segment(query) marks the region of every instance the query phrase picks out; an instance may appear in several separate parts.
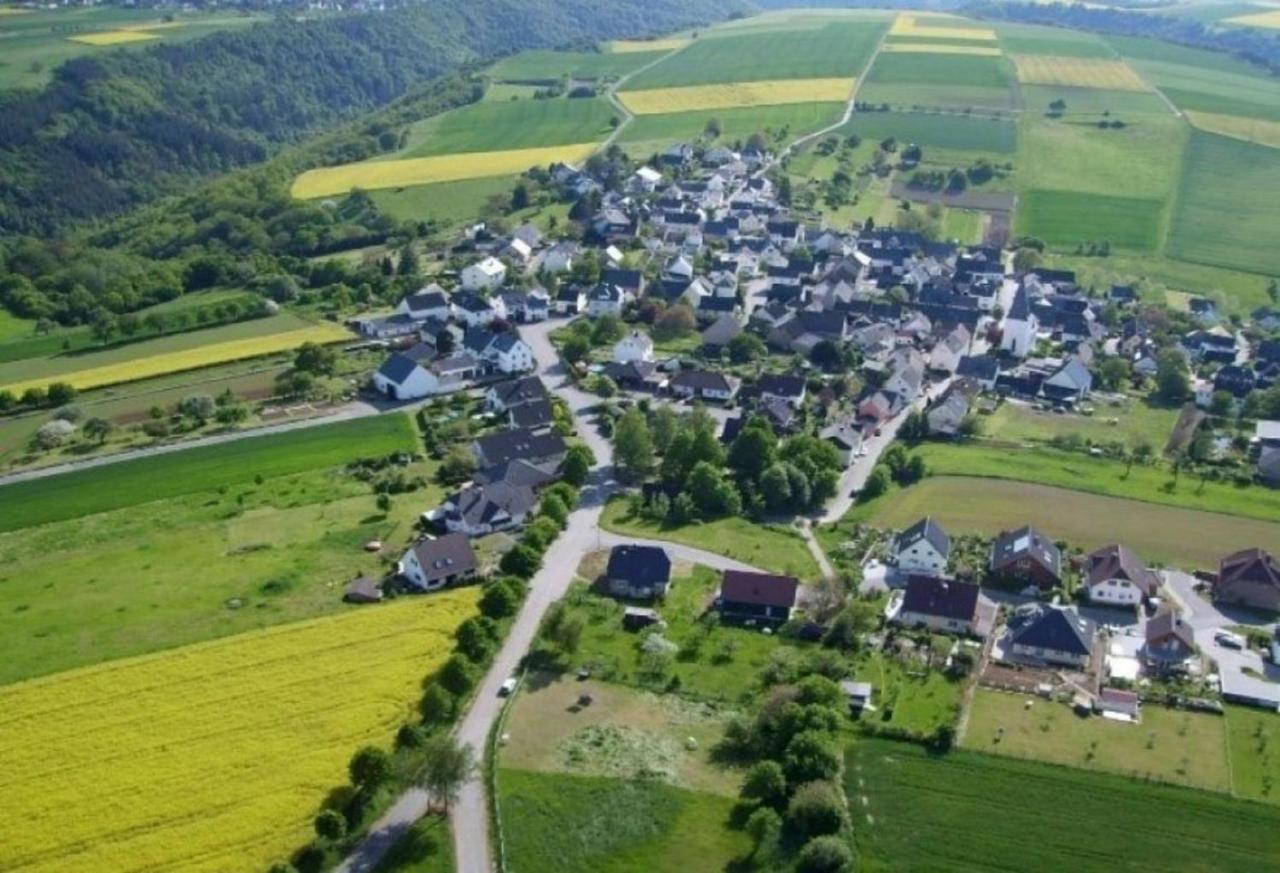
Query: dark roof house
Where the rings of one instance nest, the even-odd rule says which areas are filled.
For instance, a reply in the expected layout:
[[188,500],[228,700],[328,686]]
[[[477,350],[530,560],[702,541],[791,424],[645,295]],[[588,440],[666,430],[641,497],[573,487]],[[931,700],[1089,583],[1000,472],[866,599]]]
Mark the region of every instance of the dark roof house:
[[1253,548],[1234,553],[1223,558],[1213,589],[1213,598],[1215,602],[1230,604],[1270,612],[1280,612],[1280,564],[1272,554],[1260,548]]
[[1060,551],[1048,537],[1031,527],[1027,526],[1013,531],[1002,532],[994,541],[990,552],[989,571],[994,578],[1007,584],[1034,585],[1043,590],[1054,588],[1062,583],[1062,560]]
[[724,573],[717,603],[723,619],[738,621],[761,621],[773,623],[782,623],[788,620],[795,605],[799,582],[795,577],[747,571],[729,570]]
[[665,596],[670,585],[671,561],[665,550],[656,546],[626,544],[612,547],[604,576],[607,589],[612,596],[645,599]]

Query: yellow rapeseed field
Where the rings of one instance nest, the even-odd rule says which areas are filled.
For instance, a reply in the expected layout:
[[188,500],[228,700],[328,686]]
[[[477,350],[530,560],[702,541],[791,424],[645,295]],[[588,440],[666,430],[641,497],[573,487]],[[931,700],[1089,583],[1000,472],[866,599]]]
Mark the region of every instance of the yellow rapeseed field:
[[1190,123],[1201,130],[1276,148],[1280,148],[1280,122],[1215,113],[1187,110],[1185,114]]
[[998,47],[981,45],[962,45],[939,43],[895,43],[889,42],[882,47],[884,51],[896,53],[915,53],[956,54],[986,56],[1000,56],[1001,52]]
[[588,158],[598,146],[594,143],[586,143],[499,151],[466,153],[406,159],[365,162],[308,170],[294,180],[291,193],[295,198],[308,199],[343,194],[357,188],[369,190],[405,187],[486,177],[519,174],[533,167],[559,162],[576,163]]
[[629,53],[659,51],[674,51],[685,47],[691,42],[688,38],[672,38],[645,40],[615,40],[609,43],[609,51],[613,53]]
[[263,870],[309,841],[313,818],[329,791],[346,784],[349,757],[363,744],[388,744],[396,728],[411,717],[421,696],[421,681],[449,656],[455,627],[476,611],[477,587],[355,611],[51,676],[0,689],[0,748],[5,749],[0,783],[0,869],[39,873],[87,873],[149,871],[192,873]]
[[[920,24],[916,15],[903,13],[897,16],[890,30],[890,36],[903,36],[984,41],[995,41],[997,37],[994,31],[986,27],[948,26],[943,27]],[[930,17],[944,17],[932,13]]]
[[1123,61],[1042,55],[1019,55],[1011,55],[1015,65],[1018,81],[1027,84],[1129,91],[1149,91],[1150,87],[1136,72]]
[[848,100],[853,91],[855,80],[848,78],[820,78],[731,83],[652,89],[624,92],[617,94],[627,109],[638,115],[672,113],[715,109],[812,102],[843,102]]
[[1280,9],[1242,15],[1225,19],[1225,22],[1234,24],[1273,29],[1280,29]]
[[65,382],[79,390],[83,390],[143,379],[292,350],[307,342],[325,344],[352,338],[351,333],[338,325],[318,324],[313,326],[264,336],[218,342],[190,349],[157,354],[144,358],[103,365],[11,384],[4,387],[19,395],[31,387],[44,387],[53,382]]
[[123,29],[79,35],[68,37],[69,41],[95,46],[111,46],[157,39],[157,36],[139,29]]

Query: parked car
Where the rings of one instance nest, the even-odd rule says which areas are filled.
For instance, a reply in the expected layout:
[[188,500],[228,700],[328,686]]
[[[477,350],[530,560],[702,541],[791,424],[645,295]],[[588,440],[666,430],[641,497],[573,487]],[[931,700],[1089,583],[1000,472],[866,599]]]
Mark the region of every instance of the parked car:
[[1244,649],[1246,645],[1245,639],[1239,635],[1225,630],[1216,631],[1214,639],[1217,643],[1223,647],[1240,650]]
[[518,679],[515,677],[511,677],[504,681],[499,689],[498,696],[503,697],[510,696],[515,690],[518,684]]

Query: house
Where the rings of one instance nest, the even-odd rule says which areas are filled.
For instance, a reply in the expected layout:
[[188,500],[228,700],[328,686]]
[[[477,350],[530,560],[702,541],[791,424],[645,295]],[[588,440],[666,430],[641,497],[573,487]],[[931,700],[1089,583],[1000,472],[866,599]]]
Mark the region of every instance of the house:
[[563,439],[556,433],[537,433],[523,429],[513,429],[481,436],[472,443],[472,450],[480,467],[485,467],[506,464],[516,460],[523,460],[537,466],[559,466],[567,450]]
[[1260,548],[1253,548],[1234,553],[1222,559],[1216,580],[1213,585],[1213,600],[1218,603],[1235,605],[1270,612],[1280,612],[1280,564],[1272,554]]
[[1163,610],[1146,623],[1144,631],[1145,640],[1142,655],[1148,668],[1158,673],[1182,671],[1196,655],[1196,647],[1193,630],[1181,617],[1169,610]]
[[580,286],[567,286],[560,289],[550,304],[550,308],[553,313],[560,316],[570,316],[577,315],[586,308],[586,293]]
[[716,372],[701,370],[683,370],[669,380],[670,391],[676,396],[683,398],[693,398],[728,403],[736,396],[740,383],[737,378]]
[[652,599],[665,597],[669,589],[671,573],[671,560],[664,549],[654,546],[627,544],[612,547],[604,576],[605,589],[613,596],[635,599]]
[[940,575],[945,572],[949,558],[951,547],[949,536],[931,517],[925,517],[901,532],[894,540],[894,554],[899,570],[904,572]]
[[509,424],[512,428],[534,430],[539,430],[551,427],[555,422],[555,410],[550,400],[537,400],[515,406],[508,410],[508,416]]
[[601,283],[595,286],[587,295],[586,314],[593,319],[605,315],[621,316],[626,299],[625,292],[617,286]]
[[871,702],[873,694],[873,684],[866,682],[859,682],[848,680],[840,681],[840,687],[846,697],[851,716],[858,716]]
[[638,361],[648,362],[653,360],[654,345],[653,341],[649,335],[641,331],[634,330],[615,344],[613,351],[613,360],[620,365]]
[[558,479],[553,468],[538,466],[522,460],[516,460],[504,464],[478,469],[473,477],[473,484],[488,484],[498,482],[504,482],[511,485],[528,487],[536,491]]
[[483,328],[468,329],[464,337],[463,344],[467,351],[492,365],[499,371],[508,375],[530,371],[535,367],[532,349],[513,330],[495,333]]
[[435,539],[422,540],[410,548],[398,563],[397,572],[407,583],[421,591],[431,591],[452,585],[474,576],[477,568],[477,560],[469,540],[464,534],[450,533]]
[[886,617],[891,623],[910,628],[924,627],[936,632],[971,635],[982,638],[990,634],[997,612],[996,604],[982,593],[978,585],[925,575],[909,576],[904,590],[892,600]]
[[862,444],[863,436],[861,425],[853,419],[845,418],[832,423],[823,428],[819,433],[819,438],[833,445],[840,457],[842,463],[846,466],[851,463]]
[[509,319],[521,323],[530,323],[544,321],[550,314],[550,299],[546,292],[538,287],[526,292],[507,292],[502,294],[501,298]]
[[486,327],[497,319],[502,319],[506,317],[505,306],[500,297],[488,299],[473,293],[466,292],[455,295],[454,299],[455,315],[468,327]]
[[799,581],[794,577],[746,571],[728,570],[724,572],[716,603],[723,620],[780,624],[789,620],[796,603]]
[[568,272],[572,269],[574,260],[580,252],[580,245],[575,242],[567,241],[555,244],[544,253],[541,264],[542,271],[551,275]]
[[989,572],[992,578],[1002,583],[1036,587],[1043,591],[1058,587],[1062,582],[1062,558],[1058,547],[1043,534],[1028,526],[1015,530],[1001,533],[993,542],[989,562]]
[[507,274],[507,268],[502,262],[492,255],[463,269],[461,273],[461,286],[463,290],[472,292],[493,290],[499,287],[505,282]]
[[415,360],[402,353],[395,353],[385,360],[373,376],[373,383],[378,392],[393,400],[406,400],[419,399],[436,393],[437,381],[428,369]]
[[802,376],[786,375],[762,374],[757,383],[756,388],[761,399],[767,401],[778,401],[786,404],[794,409],[798,409],[803,405],[806,395],[806,381]]
[[1159,578],[1126,546],[1112,543],[1086,556],[1084,560],[1083,581],[1091,601],[1096,603],[1119,606],[1138,606],[1146,599],[1155,595],[1159,586]]
[[962,324],[957,324],[949,333],[935,344],[929,354],[929,368],[934,371],[949,374],[955,372],[970,345],[971,337],[968,329]]
[[739,318],[733,314],[726,314],[721,316],[701,333],[702,344],[704,351],[713,356],[720,354],[721,350],[728,346],[729,342],[743,331],[743,327]]
[[602,373],[616,384],[620,389],[652,392],[657,391],[664,383],[665,378],[653,361],[634,361],[626,364],[619,364],[615,362],[608,362],[603,366]]
[[485,406],[489,411],[505,412],[515,406],[536,401],[544,401],[549,399],[548,391],[538,376],[526,376],[519,378],[501,382],[491,386],[486,393]]
[[1072,358],[1063,364],[1054,372],[1041,382],[1040,395],[1054,403],[1070,406],[1083,401],[1090,393],[1092,385],[1092,375],[1086,366],[1077,358]]
[[925,415],[930,435],[949,437],[955,437],[960,434],[962,425],[970,410],[970,397],[953,385],[941,400],[928,409]]
[[532,488],[501,481],[489,484],[467,487],[448,497],[435,516],[450,533],[460,533],[470,537],[477,537],[522,526],[537,502]]
[[446,321],[453,315],[453,309],[447,294],[443,289],[433,283],[403,298],[397,306],[395,312],[418,321],[425,321],[431,319]]
[[643,296],[645,288],[645,281],[643,272],[639,270],[612,268],[603,270],[601,274],[601,281],[607,284],[614,285],[622,289],[629,299],[638,299]]
[[972,379],[985,391],[994,391],[1000,374],[1000,367],[999,360],[992,355],[962,356],[955,371],[956,376]]
[[628,181],[628,188],[637,193],[653,193],[662,179],[662,173],[648,166],[641,166]]
[[1081,616],[1074,608],[1035,603],[1019,607],[1010,619],[1007,651],[1013,655],[1035,661],[1085,670],[1089,664],[1096,641],[1096,625],[1090,620]]
[[1039,327],[1037,318],[1031,308],[1026,286],[1020,286],[1015,294],[1014,300],[1003,322],[1003,331],[1001,341],[1001,349],[1014,357],[1025,358],[1034,350]]

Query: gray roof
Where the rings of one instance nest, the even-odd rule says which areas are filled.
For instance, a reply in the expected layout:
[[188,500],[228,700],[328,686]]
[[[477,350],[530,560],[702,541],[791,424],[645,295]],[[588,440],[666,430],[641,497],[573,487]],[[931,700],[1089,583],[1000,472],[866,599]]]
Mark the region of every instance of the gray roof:
[[449,498],[447,502],[453,505],[448,516],[472,526],[490,524],[503,517],[516,518],[524,516],[532,509],[536,501],[533,491],[528,486],[514,485],[504,481],[465,488]]
[[1012,633],[1011,642],[1020,645],[1083,656],[1091,654],[1096,634],[1096,626],[1092,621],[1080,615],[1075,609],[1036,604],[1020,609],[1010,623]]
[[1024,557],[1030,558],[1053,572],[1055,576],[1061,578],[1061,554],[1058,548],[1048,537],[1028,525],[1016,530],[1003,533],[993,541],[991,556],[991,569],[1000,569]]
[[923,540],[928,542],[944,559],[948,557],[950,552],[950,542],[949,537],[943,528],[927,515],[900,533],[896,539],[895,550],[900,551],[910,547]]
[[464,534],[451,533],[432,540],[424,540],[412,547],[422,569],[424,577],[428,583],[455,575],[475,571],[477,564],[476,557],[469,540]]
[[926,576],[913,575],[908,578],[901,609],[906,612],[968,622],[973,621],[981,590],[978,585]]
[[388,358],[380,367],[378,373],[395,384],[403,384],[419,366],[417,362],[403,354],[395,353]]
[[492,465],[503,464],[519,459],[535,462],[554,457],[564,455],[566,448],[563,439],[556,433],[536,434],[526,429],[515,429],[495,433],[479,437],[474,444],[487,463]]
[[517,459],[506,463],[485,468],[477,471],[472,480],[478,484],[487,484],[495,482],[505,482],[514,485],[537,489],[557,479],[554,471],[521,459]]

